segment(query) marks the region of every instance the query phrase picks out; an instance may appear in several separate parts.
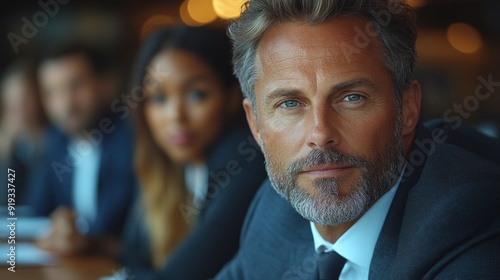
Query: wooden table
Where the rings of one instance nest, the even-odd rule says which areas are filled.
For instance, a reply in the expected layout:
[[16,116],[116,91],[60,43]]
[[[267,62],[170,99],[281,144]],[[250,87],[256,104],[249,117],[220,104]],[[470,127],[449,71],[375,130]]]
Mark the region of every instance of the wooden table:
[[102,256],[83,256],[81,257],[65,257],[60,259],[58,264],[50,266],[38,266],[34,267],[20,266],[16,266],[16,272],[11,272],[7,270],[8,266],[3,264],[0,265],[0,279],[25,280],[94,280],[104,276],[109,276],[119,269],[120,265]]

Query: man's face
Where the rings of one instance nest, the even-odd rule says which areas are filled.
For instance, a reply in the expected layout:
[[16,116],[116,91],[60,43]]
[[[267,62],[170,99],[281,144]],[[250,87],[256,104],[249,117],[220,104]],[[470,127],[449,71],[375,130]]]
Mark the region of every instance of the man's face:
[[381,59],[382,53],[377,39],[372,39],[368,46],[349,56],[344,55],[346,46],[354,46],[355,26],[363,30],[367,22],[358,18],[347,17],[331,20],[318,25],[295,23],[285,23],[273,26],[264,35],[259,44],[256,59],[257,78],[255,83],[256,105],[256,117],[250,102],[244,101],[245,108],[252,131],[263,148],[269,175],[275,189],[292,204],[302,216],[320,225],[337,225],[355,220],[395,183],[399,173],[403,150],[402,132],[402,109],[398,105],[390,74],[384,67]]
[[50,121],[67,133],[75,135],[79,134],[82,130],[88,127],[95,118],[101,105],[100,103],[101,91],[100,82],[97,76],[92,70],[85,56],[77,54],[73,54],[45,62],[41,68],[40,75],[40,79],[42,94],[42,101]]

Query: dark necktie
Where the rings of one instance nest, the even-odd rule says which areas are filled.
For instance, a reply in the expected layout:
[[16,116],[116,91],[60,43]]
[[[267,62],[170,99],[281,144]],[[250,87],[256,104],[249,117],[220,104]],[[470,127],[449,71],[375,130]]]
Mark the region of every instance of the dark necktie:
[[347,260],[334,251],[324,253],[319,254],[318,266],[318,270],[319,280],[338,280],[338,279],[346,261]]

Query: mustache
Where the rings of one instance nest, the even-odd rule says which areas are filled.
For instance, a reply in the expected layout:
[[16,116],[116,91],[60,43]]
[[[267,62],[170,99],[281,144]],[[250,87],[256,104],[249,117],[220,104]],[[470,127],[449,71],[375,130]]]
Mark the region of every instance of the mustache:
[[304,170],[318,166],[330,164],[338,164],[351,166],[366,169],[370,163],[366,160],[360,157],[347,154],[332,149],[324,151],[322,150],[314,149],[306,156],[302,158],[298,159],[291,163],[287,169],[287,173],[290,175],[294,175]]

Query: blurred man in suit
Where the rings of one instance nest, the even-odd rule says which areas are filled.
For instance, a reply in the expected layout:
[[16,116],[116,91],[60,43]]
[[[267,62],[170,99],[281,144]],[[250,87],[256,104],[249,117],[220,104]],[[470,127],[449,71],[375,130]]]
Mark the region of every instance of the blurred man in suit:
[[132,169],[133,136],[131,127],[128,122],[117,117],[109,111],[109,100],[112,82],[104,58],[91,48],[76,44],[56,49],[45,56],[39,67],[39,76],[42,94],[42,102],[52,126],[46,133],[46,146],[43,166],[38,171],[31,184],[30,201],[36,215],[51,215],[52,227],[50,233],[37,242],[41,248],[63,254],[79,253],[90,249],[96,240],[104,237],[119,235],[128,207],[131,202],[133,189],[135,181]]
[[[473,147],[483,147],[476,154],[458,144],[468,142],[454,139],[459,131],[459,125],[431,124],[432,131],[419,124],[421,90],[414,76],[416,30],[414,14],[404,1],[364,0],[251,0],[239,19],[228,30],[233,40],[235,70],[246,96],[244,105],[252,133],[264,151],[270,181],[262,186],[248,213],[242,235],[239,253],[222,271],[217,279],[496,279],[500,276],[500,167],[483,156],[489,156],[480,136]],[[499,147],[498,143],[489,143],[489,147]]]

